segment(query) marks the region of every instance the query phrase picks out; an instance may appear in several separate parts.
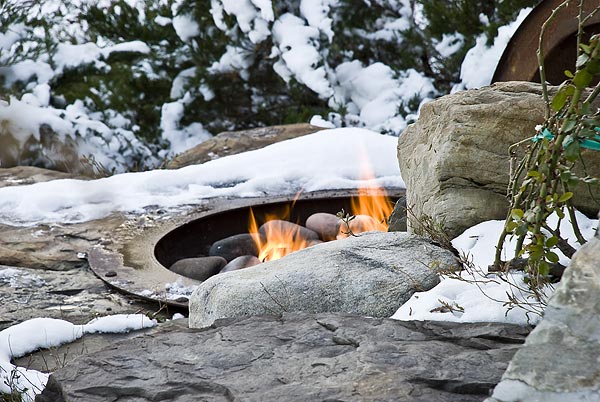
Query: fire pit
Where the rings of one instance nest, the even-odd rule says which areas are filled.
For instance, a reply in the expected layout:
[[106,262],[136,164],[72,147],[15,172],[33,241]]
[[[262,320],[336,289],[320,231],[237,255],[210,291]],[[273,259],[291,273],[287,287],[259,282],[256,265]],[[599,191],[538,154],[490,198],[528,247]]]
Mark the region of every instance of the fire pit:
[[[121,236],[111,244],[96,247],[87,254],[91,269],[110,286],[139,297],[180,307],[187,307],[186,291],[191,292],[191,288],[201,282],[178,274],[169,270],[178,260],[208,256],[214,243],[230,236],[247,233],[252,210],[258,226],[269,220],[269,216],[289,210],[288,221],[304,225],[308,217],[316,213],[335,214],[342,210],[352,212],[352,199],[359,195],[358,190],[331,190],[267,199],[220,199],[210,200],[197,212],[191,215],[166,219],[154,226],[142,229],[138,233]],[[394,202],[405,193],[404,189],[387,189],[390,202]],[[365,198],[381,197],[381,191],[369,190]]]

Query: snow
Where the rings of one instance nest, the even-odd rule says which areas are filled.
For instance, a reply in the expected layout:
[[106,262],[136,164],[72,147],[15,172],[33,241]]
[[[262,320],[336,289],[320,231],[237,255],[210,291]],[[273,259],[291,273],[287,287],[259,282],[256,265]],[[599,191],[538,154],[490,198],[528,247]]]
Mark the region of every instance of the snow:
[[48,374],[16,366],[11,363],[11,359],[19,357],[39,349],[55,347],[72,342],[86,334],[93,333],[123,333],[155,326],[158,322],[142,314],[122,315],[123,314],[97,318],[84,325],[76,325],[63,320],[48,318],[34,318],[8,328],[0,332],[0,393],[23,392],[23,401],[33,401],[35,394],[40,393],[44,388],[48,378]]
[[[401,306],[391,318],[401,320],[435,320],[459,322],[482,322],[491,321],[521,324],[535,324],[541,319],[540,315],[529,313],[521,308],[508,309],[505,303],[509,302],[507,294],[513,294],[518,300],[535,303],[530,294],[524,291],[528,289],[522,272],[511,273],[500,277],[495,274],[489,274],[487,267],[494,263],[495,248],[505,221],[486,221],[472,227],[452,241],[453,246],[463,255],[467,256],[477,270],[465,270],[459,275],[462,280],[444,276],[440,284],[428,291],[415,293],[405,304]],[[592,238],[598,225],[598,220],[590,219],[577,211],[576,216],[582,235],[587,239]],[[576,249],[580,247],[575,238],[570,221],[566,220],[561,222],[560,233]],[[502,252],[502,259],[506,261],[513,258],[516,239],[508,237]],[[567,266],[570,260],[557,249],[552,250],[559,255],[561,264]],[[557,214],[552,214],[548,220],[549,226],[555,228],[558,222]],[[444,304],[456,307],[455,311],[441,312],[437,310]],[[553,289],[549,287],[544,290],[548,297],[552,294]],[[458,311],[459,307],[465,311]]]
[[441,56],[445,58],[450,56],[459,50],[462,46],[464,42],[464,36],[456,31],[455,33],[451,34],[443,34],[442,40],[435,44],[435,49]]
[[318,115],[314,115],[310,120],[309,124],[310,124],[314,126],[325,128],[335,128],[334,124],[322,118],[322,116]]
[[334,33],[332,30],[332,19],[328,17],[330,7],[338,4],[338,0],[301,0],[300,5],[300,13],[307,21],[309,26],[315,27],[325,34],[330,42],[332,41]]
[[[170,153],[177,154],[185,151],[212,137],[210,133],[203,128],[202,124],[198,123],[193,123],[189,126],[181,127],[180,122],[183,117],[184,111],[184,101],[177,101],[163,104],[162,109],[160,126],[162,130],[162,138],[169,141],[171,144]],[[178,90],[174,84],[174,91]]]
[[32,225],[44,222],[81,222],[103,217],[114,211],[129,212],[141,211],[147,207],[177,208],[189,204],[197,204],[204,198],[226,196],[249,197],[295,193],[300,190],[311,191],[330,189],[358,188],[365,183],[361,178],[360,158],[364,151],[368,156],[374,176],[373,184],[386,187],[404,187],[399,171],[396,155],[396,138],[363,129],[353,128],[322,130],[321,132],[274,144],[262,149],[230,156],[176,170],[157,170],[145,172],[120,174],[97,180],[59,180],[31,185],[0,188],[0,222],[11,225]]
[[468,51],[462,64],[460,76],[462,83],[453,89],[453,92],[462,89],[469,89],[482,87],[490,84],[497,65],[507,45],[514,33],[533,8],[524,8],[518,15],[515,21],[498,29],[498,33],[491,48],[487,46],[487,37],[484,33],[477,37],[475,46]]
[[241,31],[246,34],[252,43],[260,43],[270,36],[269,27],[269,22],[273,21],[274,17],[273,8],[270,0],[211,0],[211,13],[217,27],[224,31],[229,31],[224,21],[224,17],[223,12],[234,16]]
[[198,25],[191,15],[184,14],[175,16],[172,20],[172,23],[175,30],[180,39],[184,42],[188,41],[192,38],[200,34],[200,29]]
[[329,98],[333,93],[326,75],[325,66],[318,66],[323,63],[318,49],[315,45],[319,36],[319,29],[314,27],[305,25],[305,21],[291,13],[285,13],[273,24],[273,39],[276,44],[276,52],[285,64],[279,66],[277,72],[287,81],[292,75],[300,82],[324,98]]

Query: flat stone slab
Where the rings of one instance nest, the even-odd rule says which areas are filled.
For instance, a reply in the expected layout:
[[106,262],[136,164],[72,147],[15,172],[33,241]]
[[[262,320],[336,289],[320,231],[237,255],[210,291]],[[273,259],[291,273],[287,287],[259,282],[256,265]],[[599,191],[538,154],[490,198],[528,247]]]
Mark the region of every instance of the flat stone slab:
[[107,288],[104,283],[93,274],[85,262],[81,262],[81,268],[65,271],[52,271],[14,267],[0,265],[0,331],[28,319],[39,317],[47,317],[68,320],[75,323],[84,323],[99,315],[104,315],[135,312],[139,310],[144,311],[157,311],[157,306],[139,302],[126,297]]
[[334,314],[285,314],[279,317],[267,316],[217,321],[212,327],[201,329],[185,328],[185,320],[172,321],[149,330],[137,337],[115,342],[102,350],[80,357],[54,372],[45,391],[35,401],[40,402],[56,401],[83,402],[122,400],[139,402],[164,400],[177,401],[325,401],[375,400],[416,402],[481,401],[499,380],[509,361],[528,333],[529,328],[495,323],[460,324],[437,322],[407,322]]

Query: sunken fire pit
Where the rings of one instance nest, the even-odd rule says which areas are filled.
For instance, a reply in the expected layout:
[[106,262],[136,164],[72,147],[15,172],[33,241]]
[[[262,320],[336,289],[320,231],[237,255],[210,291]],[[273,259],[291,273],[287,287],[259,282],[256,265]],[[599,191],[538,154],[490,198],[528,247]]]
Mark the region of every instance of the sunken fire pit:
[[[276,198],[218,199],[210,200],[200,207],[200,211],[186,216],[177,216],[167,217],[148,227],[137,229],[136,233],[118,236],[113,242],[92,249],[88,254],[89,265],[95,273],[110,286],[122,291],[142,298],[180,307],[187,307],[187,298],[192,288],[202,282],[176,274],[168,269],[177,261],[188,258],[208,256],[211,245],[217,241],[241,233],[247,233],[251,208],[259,225],[263,224],[267,215],[290,208],[289,221],[303,225],[310,215],[321,212],[335,214],[342,210],[351,211],[351,199],[359,195],[357,190],[331,190],[301,194],[296,200],[294,196],[284,196]],[[405,189],[386,189],[390,202],[394,202],[405,194]],[[373,190],[367,196],[382,196],[381,192]]]

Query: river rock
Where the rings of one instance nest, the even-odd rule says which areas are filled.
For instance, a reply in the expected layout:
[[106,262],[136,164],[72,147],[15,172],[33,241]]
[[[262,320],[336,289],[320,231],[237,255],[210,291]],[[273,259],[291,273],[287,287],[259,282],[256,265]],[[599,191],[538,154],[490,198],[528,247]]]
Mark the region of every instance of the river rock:
[[270,220],[263,224],[259,229],[259,234],[264,238],[268,238],[268,234],[279,233],[284,233],[290,235],[293,241],[302,241],[319,240],[319,235],[314,231],[295,223],[283,220]]
[[218,256],[211,256],[207,257],[187,258],[176,261],[169,269],[174,272],[192,279],[203,281],[212,276],[218,273],[221,269],[227,265],[227,261],[225,258]]
[[237,257],[228,263],[223,267],[219,273],[223,273],[233,271],[250,267],[262,263],[256,256],[250,255],[245,256],[241,256]]
[[542,401],[547,402],[578,401],[600,401],[600,311],[600,272],[598,268],[600,257],[600,240],[597,236],[591,240],[578,251],[565,271],[560,282],[545,311],[543,319],[527,339],[525,344],[516,354],[488,402]]
[[225,132],[218,134],[214,137],[192,148],[177,156],[165,165],[169,169],[176,169],[195,164],[199,164],[225,156],[236,154],[265,147],[266,146],[281,141],[311,134],[323,129],[306,123],[264,127],[232,132]]
[[407,231],[407,216],[406,201],[406,197],[399,198],[394,207],[394,209],[391,215],[388,219],[388,231]]
[[415,291],[429,290],[439,282],[438,274],[428,267],[440,262],[442,266],[459,268],[453,254],[432,244],[424,238],[401,232],[370,232],[359,236],[321,244],[292,253],[279,260],[269,261],[253,267],[210,278],[199,286],[189,299],[190,325],[194,327],[206,327],[219,318],[301,311],[314,313],[325,312],[340,312],[377,317],[391,316]]
[[139,402],[162,401],[287,401],[291,402],[318,401],[480,402],[498,381],[510,358],[522,342],[529,328],[506,324],[476,323],[467,324],[424,322],[406,322],[333,314],[284,314],[280,317],[267,316],[217,321],[210,329],[186,329],[184,319],[160,325],[132,338],[122,339],[123,335],[106,335],[106,347],[81,356],[55,371],[42,394],[36,398],[36,402],[92,402],[124,400]]
[[238,257],[248,255],[258,256],[258,249],[253,236],[248,233],[241,234],[233,235],[221,240],[217,241],[210,247],[209,254],[211,256],[218,256],[222,257],[229,262]]
[[340,223],[340,219],[336,215],[328,213],[315,213],[308,217],[305,224],[306,228],[312,230],[318,234],[321,240],[328,241],[335,240],[339,230]]
[[[479,89],[459,92],[423,104],[418,121],[407,128],[398,139],[398,156],[401,173],[407,187],[407,206],[413,210],[408,219],[410,230],[419,234],[419,221],[423,214],[433,218],[439,223],[443,223],[449,238],[456,237],[466,229],[480,222],[495,219],[505,219],[508,207],[506,193],[509,177],[509,162],[508,149],[510,145],[535,135],[535,126],[544,122],[544,105],[539,84],[523,82],[506,82]],[[585,186],[580,185],[575,191],[574,205],[585,214],[597,214],[598,205]],[[600,152],[585,151],[583,156],[591,176],[598,177],[600,173]],[[597,200],[600,194],[594,194]]]

